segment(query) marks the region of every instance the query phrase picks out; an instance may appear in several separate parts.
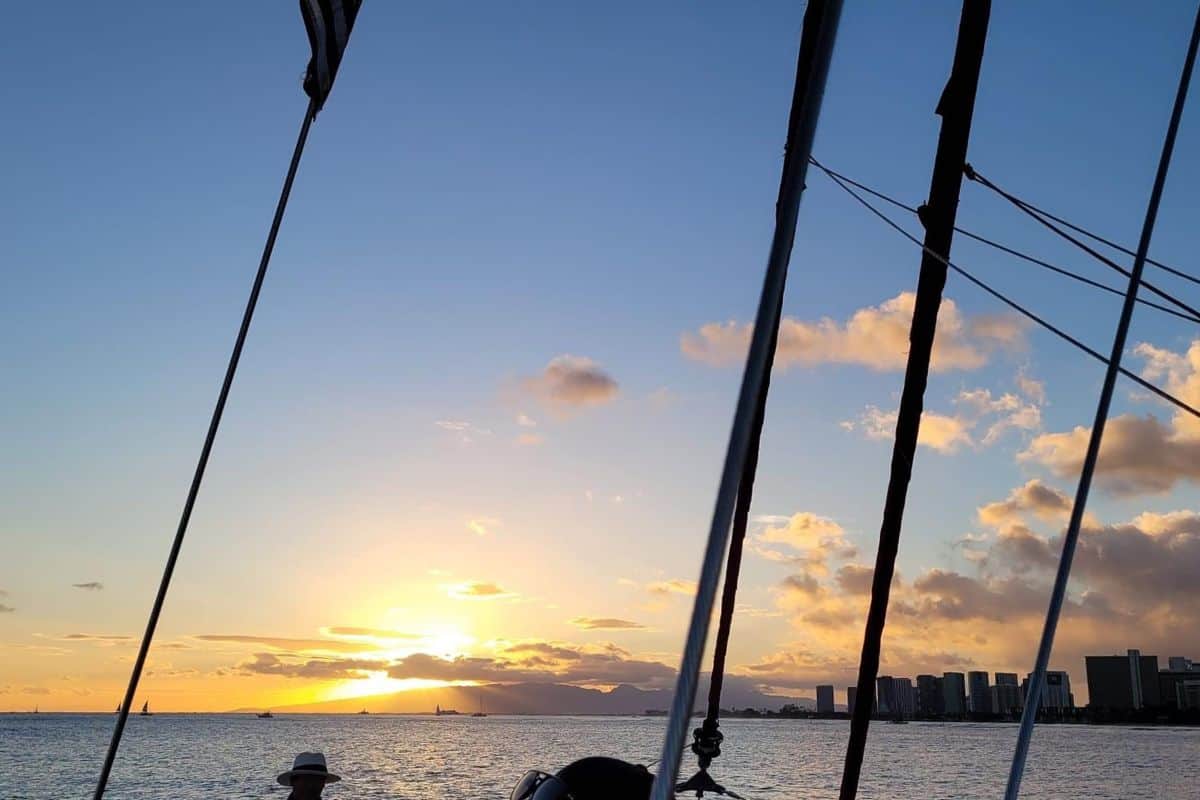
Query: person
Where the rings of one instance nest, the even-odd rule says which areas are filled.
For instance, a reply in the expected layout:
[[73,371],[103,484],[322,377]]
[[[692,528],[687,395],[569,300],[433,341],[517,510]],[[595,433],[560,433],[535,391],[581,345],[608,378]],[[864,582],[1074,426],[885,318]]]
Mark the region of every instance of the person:
[[603,757],[587,757],[571,763],[555,774],[535,770],[527,771],[510,794],[510,800],[644,800],[650,796],[654,776],[645,766],[632,764],[618,759]]
[[329,772],[324,754],[320,752],[304,752],[295,757],[292,769],[282,773],[277,778],[277,783],[292,788],[288,800],[319,800],[326,784],[341,781],[340,776]]

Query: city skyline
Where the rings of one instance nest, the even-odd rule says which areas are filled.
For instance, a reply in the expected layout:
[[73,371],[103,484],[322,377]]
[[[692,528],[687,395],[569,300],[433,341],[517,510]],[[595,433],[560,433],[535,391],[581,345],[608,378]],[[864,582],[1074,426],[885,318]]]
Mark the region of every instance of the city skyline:
[[[366,4],[333,93],[312,131],[139,693],[162,710],[205,711],[308,704],[459,685],[536,683],[663,690],[677,669],[771,232],[803,9],[772,0],[748,8],[677,3],[475,9]],[[12,119],[0,132],[9,167],[0,194],[7,270],[0,271],[0,360],[5,374],[0,491],[0,710],[112,710],[123,695],[306,100],[298,84],[310,48],[294,6],[244,4],[235,27],[220,25],[203,5],[140,2],[60,8],[31,2],[15,6],[0,98]],[[800,213],[730,646],[728,675],[779,696],[856,681],[920,253],[814,171]],[[879,671],[896,677],[989,669],[1024,677],[1032,665],[1103,369],[954,276],[941,313]],[[1049,209],[1127,244],[1137,233],[1193,10],[1174,0],[1140,9],[1040,7],[994,7],[969,153],[976,168]],[[1078,675],[1089,652],[1200,652],[1200,424],[1124,380],[1119,384],[1050,665]],[[820,161],[916,206],[925,200],[960,7],[942,1],[846,8],[814,148]],[[1119,302],[958,237],[954,258],[1098,350],[1110,343]],[[1190,324],[1139,306],[1124,366],[1200,407],[1200,340]],[[1118,280],[970,182],[961,191],[960,225],[1115,285]],[[1200,175],[1200,124],[1186,114],[1154,241],[1154,257],[1195,273],[1191,190]],[[1155,271],[1164,288],[1196,302],[1195,286]],[[96,41],[124,42],[96,63]]]

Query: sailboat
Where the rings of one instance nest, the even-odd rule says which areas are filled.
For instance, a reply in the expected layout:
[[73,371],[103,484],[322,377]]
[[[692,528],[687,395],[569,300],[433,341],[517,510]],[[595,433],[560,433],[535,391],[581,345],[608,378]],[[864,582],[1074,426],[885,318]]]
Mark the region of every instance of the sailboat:
[[144,704],[139,716],[151,716],[152,712],[149,711],[148,704],[148,700]]
[[261,719],[272,719],[273,715],[269,709],[261,713],[258,713],[256,716]]
[[371,712],[364,708],[358,712],[357,711],[358,715],[367,715]]
[[479,698],[479,710],[471,714],[472,717],[486,717],[487,715],[483,710],[483,704],[482,693],[480,693]]

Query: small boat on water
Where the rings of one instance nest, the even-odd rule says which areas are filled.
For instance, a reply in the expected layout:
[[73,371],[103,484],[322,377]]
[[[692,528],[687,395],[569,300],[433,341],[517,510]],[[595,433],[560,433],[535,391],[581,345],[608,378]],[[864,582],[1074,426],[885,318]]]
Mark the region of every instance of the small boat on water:
[[148,704],[148,700],[144,704],[139,716],[151,716],[152,712],[149,711]]
[[483,709],[483,703],[482,694],[480,694],[479,699],[479,710],[471,714],[472,717],[486,717],[487,715]]
[[364,708],[358,712],[357,711],[358,715],[368,715],[370,712]]
[[257,718],[262,719],[273,719],[274,717],[269,709],[261,713],[256,714]]
[[435,716],[455,716],[460,715],[457,710],[449,709],[444,709],[437,705],[435,712]]

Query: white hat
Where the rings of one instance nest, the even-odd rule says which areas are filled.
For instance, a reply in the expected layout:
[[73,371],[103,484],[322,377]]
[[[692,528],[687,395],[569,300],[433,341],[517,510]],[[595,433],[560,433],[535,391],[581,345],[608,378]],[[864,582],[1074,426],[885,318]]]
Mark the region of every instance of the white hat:
[[292,777],[298,775],[311,775],[325,777],[327,783],[341,781],[340,776],[330,773],[327,768],[325,756],[319,752],[304,752],[295,757],[292,769],[279,775],[276,781],[285,786],[290,786]]

